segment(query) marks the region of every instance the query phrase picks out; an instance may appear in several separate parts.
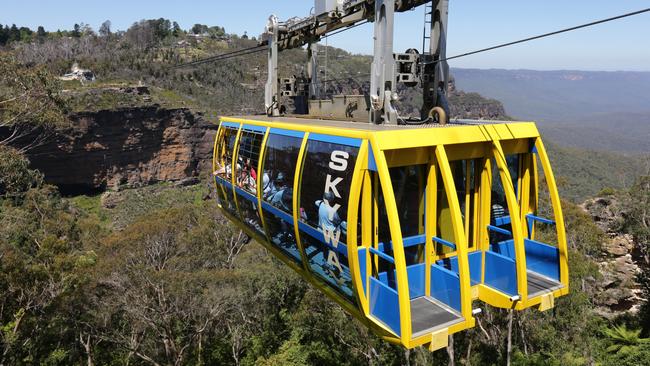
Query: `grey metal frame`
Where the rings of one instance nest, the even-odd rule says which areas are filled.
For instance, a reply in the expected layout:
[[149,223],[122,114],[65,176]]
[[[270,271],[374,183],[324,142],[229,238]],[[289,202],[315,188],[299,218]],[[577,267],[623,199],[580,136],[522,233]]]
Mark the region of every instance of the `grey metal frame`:
[[[321,38],[335,31],[358,24],[364,21],[374,22],[374,54],[371,70],[370,109],[369,122],[377,124],[398,124],[400,117],[393,104],[399,99],[396,86],[398,81],[393,42],[395,12],[403,12],[432,2],[430,52],[418,57],[416,71],[419,75],[424,93],[420,119],[426,120],[434,107],[441,107],[447,111],[447,85],[449,77],[449,67],[446,61],[446,46],[449,0],[315,0],[315,7],[319,12],[303,18],[293,18],[281,23],[274,15],[270,17],[262,38],[268,45],[268,78],[265,89],[265,105],[268,116],[280,116],[280,102],[278,68],[278,53],[283,50],[301,47],[308,44],[307,74],[309,79],[309,99],[320,99],[317,60],[317,43]],[[398,80],[413,85],[413,78],[406,74]]]

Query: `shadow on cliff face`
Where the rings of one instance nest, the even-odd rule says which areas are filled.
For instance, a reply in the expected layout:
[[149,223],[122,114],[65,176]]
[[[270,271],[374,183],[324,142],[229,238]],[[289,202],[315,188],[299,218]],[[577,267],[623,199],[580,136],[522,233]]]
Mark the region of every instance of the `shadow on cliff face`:
[[178,181],[198,176],[202,170],[210,166],[213,143],[218,124],[205,121],[200,115],[195,115],[187,109],[164,109],[155,107],[131,108],[76,114],[72,116],[73,127],[58,133],[47,143],[32,150],[28,154],[31,164],[45,175],[46,182],[57,186],[64,195],[95,194],[108,189],[133,188],[166,181]]

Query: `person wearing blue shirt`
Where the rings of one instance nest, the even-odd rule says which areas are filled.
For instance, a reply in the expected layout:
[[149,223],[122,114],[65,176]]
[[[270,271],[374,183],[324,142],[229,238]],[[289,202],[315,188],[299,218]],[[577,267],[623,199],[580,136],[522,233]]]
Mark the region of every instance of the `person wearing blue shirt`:
[[319,200],[315,202],[315,203],[318,208],[318,213],[319,221],[318,225],[320,229],[324,231],[327,230],[334,233],[338,229],[345,224],[340,218],[337,211],[338,211],[335,207],[336,205],[332,206],[332,202],[334,201],[334,196],[332,192],[326,192],[323,197],[323,200]]

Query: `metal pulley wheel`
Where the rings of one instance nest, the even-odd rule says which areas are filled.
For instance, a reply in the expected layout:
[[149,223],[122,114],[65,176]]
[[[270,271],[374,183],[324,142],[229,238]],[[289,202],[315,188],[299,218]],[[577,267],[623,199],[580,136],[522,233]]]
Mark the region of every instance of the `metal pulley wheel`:
[[430,110],[428,117],[433,123],[437,123],[441,125],[446,125],[448,120],[447,119],[447,115],[444,109],[440,107],[435,107]]

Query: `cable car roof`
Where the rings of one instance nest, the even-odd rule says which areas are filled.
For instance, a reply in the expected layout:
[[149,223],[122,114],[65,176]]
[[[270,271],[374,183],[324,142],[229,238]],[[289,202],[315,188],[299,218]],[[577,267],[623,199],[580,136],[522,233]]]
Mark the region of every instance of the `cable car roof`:
[[431,124],[425,125],[379,125],[367,123],[290,117],[270,117],[262,115],[256,116],[222,117],[222,123],[232,123],[248,125],[259,125],[279,129],[294,130],[345,137],[368,139],[372,137],[378,143],[381,150],[387,150],[427,146],[486,142],[498,140],[518,140],[539,137],[538,130],[534,122],[493,121],[469,120],[453,120],[446,125]]
[[263,115],[249,116],[234,116],[222,117],[223,120],[231,121],[240,120],[265,122],[294,124],[298,127],[302,127],[307,124],[311,124],[323,127],[332,127],[344,129],[367,131],[373,132],[378,131],[413,130],[451,128],[472,126],[493,125],[501,124],[508,125],[527,123],[534,123],[532,122],[510,121],[487,120],[467,119],[451,119],[446,125],[438,124],[426,124],[410,125],[406,124],[400,125],[376,124],[335,120],[336,119],[326,119],[303,117],[274,117]]

